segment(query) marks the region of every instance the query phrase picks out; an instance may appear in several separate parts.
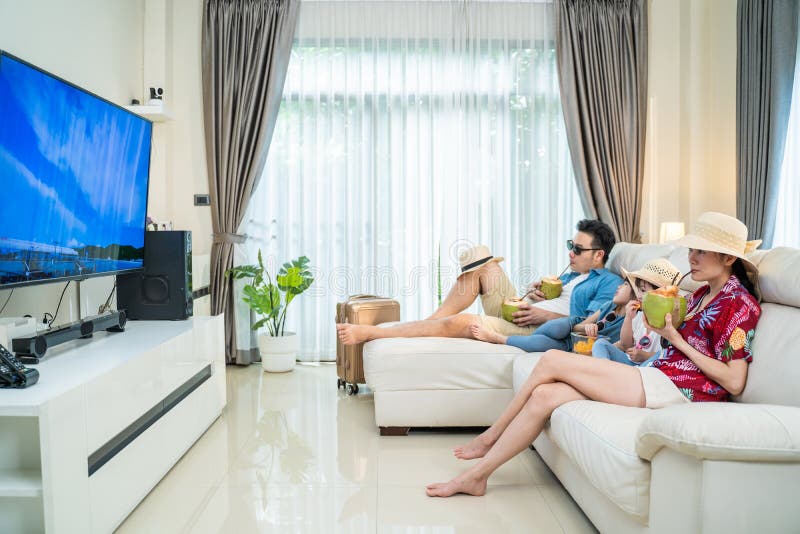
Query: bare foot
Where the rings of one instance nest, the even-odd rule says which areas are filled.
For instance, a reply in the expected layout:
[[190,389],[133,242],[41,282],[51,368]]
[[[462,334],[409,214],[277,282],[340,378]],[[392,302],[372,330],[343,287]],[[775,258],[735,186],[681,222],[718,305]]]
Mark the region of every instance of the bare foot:
[[355,345],[367,341],[371,339],[370,334],[373,327],[368,325],[340,324],[336,324],[337,334],[342,343],[346,345]]
[[494,442],[484,434],[478,436],[464,446],[456,447],[453,452],[456,457],[460,459],[467,460],[477,458],[482,458],[490,449]]
[[475,339],[492,343],[501,344],[505,344],[507,338],[496,333],[482,326],[481,322],[475,322],[470,327],[470,331]]
[[448,497],[458,493],[462,493],[475,496],[482,496],[486,493],[487,483],[487,479],[476,478],[465,473],[448,482],[444,483],[437,483],[426,486],[426,494],[431,497]]

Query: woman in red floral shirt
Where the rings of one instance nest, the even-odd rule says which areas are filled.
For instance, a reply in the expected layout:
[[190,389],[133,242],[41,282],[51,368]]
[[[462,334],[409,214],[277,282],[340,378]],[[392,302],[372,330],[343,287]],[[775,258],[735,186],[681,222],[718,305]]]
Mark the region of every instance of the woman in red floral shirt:
[[453,453],[460,459],[482,459],[450,482],[427,485],[427,495],[445,497],[458,493],[484,495],[488,477],[501,465],[529,446],[541,431],[555,409],[566,402],[587,399],[626,406],[656,408],[693,401],[726,401],[730,394],[741,394],[746,384],[748,364],[752,359],[751,344],[759,316],[757,268],[744,256],[760,242],[746,242],[747,228],[741,222],[724,214],[711,212],[701,215],[690,233],[676,243],[688,247],[692,279],[708,283],[693,294],[690,300],[686,321],[675,330],[667,313],[665,329],[653,329],[671,344],[650,367],[632,367],[615,362],[558,351],[546,352],[499,419],[488,429],[465,446],[456,448]]

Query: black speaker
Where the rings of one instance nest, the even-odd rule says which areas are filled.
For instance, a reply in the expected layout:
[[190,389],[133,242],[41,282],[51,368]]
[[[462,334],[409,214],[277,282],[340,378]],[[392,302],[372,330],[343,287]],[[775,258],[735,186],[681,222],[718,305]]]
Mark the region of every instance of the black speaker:
[[117,308],[125,311],[129,320],[183,320],[193,315],[192,285],[191,232],[187,231],[145,231],[144,272],[121,275],[117,276]]

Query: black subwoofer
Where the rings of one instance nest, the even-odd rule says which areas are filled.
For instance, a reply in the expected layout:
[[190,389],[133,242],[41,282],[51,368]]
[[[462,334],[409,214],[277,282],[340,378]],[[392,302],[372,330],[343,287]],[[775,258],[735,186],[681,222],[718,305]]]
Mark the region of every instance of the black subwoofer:
[[150,231],[145,233],[144,272],[121,275],[117,276],[117,308],[126,311],[128,320],[181,320],[192,316],[193,310],[192,298],[191,231]]

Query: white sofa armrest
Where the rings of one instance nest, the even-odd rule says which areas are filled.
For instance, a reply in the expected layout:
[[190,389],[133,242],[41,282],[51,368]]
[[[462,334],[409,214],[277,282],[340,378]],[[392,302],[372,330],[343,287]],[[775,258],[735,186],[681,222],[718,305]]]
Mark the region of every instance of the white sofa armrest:
[[651,460],[663,446],[699,459],[774,462],[800,462],[800,408],[786,406],[731,403],[694,403],[683,405],[677,405],[655,410],[645,418],[638,431],[636,449],[641,458]]

